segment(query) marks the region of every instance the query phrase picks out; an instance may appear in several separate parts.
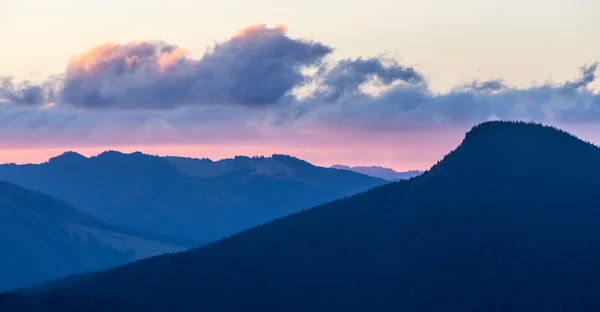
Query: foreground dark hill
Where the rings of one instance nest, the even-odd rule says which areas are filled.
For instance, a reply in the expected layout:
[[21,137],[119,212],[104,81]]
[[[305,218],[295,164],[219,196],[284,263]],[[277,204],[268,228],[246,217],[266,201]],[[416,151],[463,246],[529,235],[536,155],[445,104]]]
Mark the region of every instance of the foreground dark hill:
[[98,220],[57,199],[4,182],[0,182],[0,291],[26,286],[75,273],[104,269],[131,261],[167,252],[181,251],[197,245],[187,241],[150,234],[111,225]]
[[158,257],[104,272],[32,297],[21,295],[6,295],[3,299],[5,308],[51,308],[55,311],[204,311],[600,311],[600,205],[598,201],[600,170],[600,149],[554,129],[531,124],[490,122],[476,127],[467,134],[463,143],[429,171],[416,178],[379,187],[368,192],[280,219],[195,250]]
[[268,221],[326,202],[361,192],[382,184],[386,181],[355,173],[313,166],[306,162],[286,155],[274,155],[270,157],[239,157],[216,162],[206,159],[195,159],[176,157],[158,157],[139,153],[127,154],[111,151],[89,158],[73,152],[69,152],[38,165],[19,165],[9,164],[0,166],[0,180],[4,180],[60,198],[97,217],[112,223],[148,231],[195,239],[201,241],[211,241]]

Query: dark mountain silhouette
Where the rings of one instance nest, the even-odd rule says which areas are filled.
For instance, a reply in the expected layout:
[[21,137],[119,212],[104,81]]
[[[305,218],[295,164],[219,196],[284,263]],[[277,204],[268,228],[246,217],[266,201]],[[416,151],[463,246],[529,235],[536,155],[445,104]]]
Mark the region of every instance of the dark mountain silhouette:
[[386,182],[385,181],[359,174],[314,166],[304,161],[286,155],[274,155],[270,157],[238,157],[215,162],[207,159],[195,159],[176,157],[158,157],[139,153],[125,154],[109,150],[95,157],[88,158],[73,152],[68,152],[41,164],[20,165],[10,164],[0,166],[0,180],[4,180],[57,197],[107,222],[153,232],[205,241],[211,241],[315,205],[355,194]]
[[3,303],[6,308],[51,308],[57,311],[211,311],[600,311],[600,208],[598,201],[600,170],[600,149],[559,130],[534,124],[498,122],[488,122],[472,129],[458,148],[424,174],[411,180],[392,183],[346,199],[340,200],[283,218],[194,250],[157,257],[96,274],[88,278],[35,295],[5,295]]
[[390,181],[406,180],[422,174],[423,171],[416,170],[412,170],[403,172],[399,172],[389,168],[378,166],[356,166],[352,167],[338,164],[330,167],[330,168],[342,170],[348,170],[375,177]]
[[43,194],[25,189],[6,182],[0,182],[0,289],[5,290],[26,286],[74,273],[104,269],[131,261],[167,252],[180,251],[200,245],[193,242],[159,235],[143,233],[139,231],[111,225],[92,217],[61,201]]

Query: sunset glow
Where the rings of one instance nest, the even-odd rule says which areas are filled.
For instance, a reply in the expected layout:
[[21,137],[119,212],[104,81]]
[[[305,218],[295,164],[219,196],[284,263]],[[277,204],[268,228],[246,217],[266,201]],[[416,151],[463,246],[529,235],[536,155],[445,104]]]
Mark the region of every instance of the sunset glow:
[[[122,9],[115,13],[110,2],[92,8],[67,0],[61,5],[47,4],[41,12],[65,13],[66,7],[83,15],[102,11],[107,20],[89,30],[96,20],[72,22],[68,25],[80,25],[86,37],[74,37],[78,27],[66,28],[50,22],[48,38],[64,37],[63,45],[48,43],[43,35],[35,37],[46,43],[44,49],[33,48],[39,40],[15,41],[15,49],[0,51],[0,60],[14,60],[2,67],[0,91],[0,162],[41,162],[69,148],[90,156],[107,149],[210,158],[287,153],[324,166],[339,163],[354,165],[383,165],[398,169],[428,169],[462,138],[464,131],[486,120],[527,120],[558,126],[597,143],[600,100],[596,61],[600,59],[600,48],[588,32],[599,23],[585,12],[593,12],[597,5],[584,0],[538,8],[535,26],[526,17],[533,5],[510,3],[472,7],[462,0],[452,6],[435,0],[438,11],[432,12],[428,6],[378,0],[365,7],[351,1],[347,9],[365,17],[329,22],[324,18],[340,10],[326,4],[309,2],[301,20],[281,4],[269,3],[270,10],[250,20],[242,15],[256,6],[241,6],[239,12],[231,10],[226,1],[199,10],[194,4],[177,0],[172,5],[200,14],[184,22],[182,15],[169,15],[164,9],[147,5],[135,24],[130,22],[124,12],[140,9],[134,2],[118,3]],[[0,34],[34,36],[20,21],[6,19]],[[22,2],[9,1],[8,11],[37,13]],[[27,78],[38,57],[50,65],[39,70],[35,79]],[[412,12],[421,18],[392,16],[391,12]],[[215,22],[218,12],[227,12],[229,22]],[[563,25],[558,29],[557,16],[563,13]],[[507,28],[505,20],[514,21]],[[65,21],[76,17],[65,15]]]

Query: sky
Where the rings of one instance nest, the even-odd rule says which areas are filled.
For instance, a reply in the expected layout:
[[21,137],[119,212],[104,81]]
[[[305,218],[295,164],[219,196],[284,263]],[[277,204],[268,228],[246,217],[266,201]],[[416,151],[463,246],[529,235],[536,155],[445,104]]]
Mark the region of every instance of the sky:
[[426,169],[461,142],[464,132],[478,123],[492,119],[527,120],[558,126],[596,144],[600,142],[600,84],[596,79],[600,57],[600,2],[593,0],[505,0],[343,1],[310,0],[293,3],[273,0],[204,2],[187,0],[103,0],[0,0],[0,145],[0,162],[41,162],[66,150],[75,150],[90,156],[107,149],[219,159],[241,154],[250,155],[290,154],[320,165],[382,165],[400,170]]

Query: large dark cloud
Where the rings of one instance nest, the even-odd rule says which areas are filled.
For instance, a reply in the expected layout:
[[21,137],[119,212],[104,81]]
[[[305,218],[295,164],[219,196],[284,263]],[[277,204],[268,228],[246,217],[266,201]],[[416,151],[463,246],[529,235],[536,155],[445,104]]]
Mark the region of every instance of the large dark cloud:
[[268,28],[262,24],[244,29],[227,41],[217,44],[200,59],[192,59],[185,50],[159,42],[132,42],[125,45],[105,44],[73,58],[67,67],[61,97],[64,102],[77,106],[96,108],[116,107],[121,108],[169,108],[186,105],[221,104],[234,104],[250,106],[267,106],[277,103],[281,98],[303,82],[302,68],[317,64],[333,50],[320,43],[290,38],[283,26]]
[[304,67],[316,65],[333,50],[321,43],[293,39],[286,36],[286,28],[282,26],[268,29],[261,25],[248,28],[240,32],[230,40],[216,46],[208,53],[202,59],[199,63],[199,71],[205,78],[202,89],[206,93],[211,92],[208,97],[211,101],[224,102],[233,102],[248,105],[260,106],[277,103],[280,99],[294,88],[302,84],[305,79],[300,70]]

